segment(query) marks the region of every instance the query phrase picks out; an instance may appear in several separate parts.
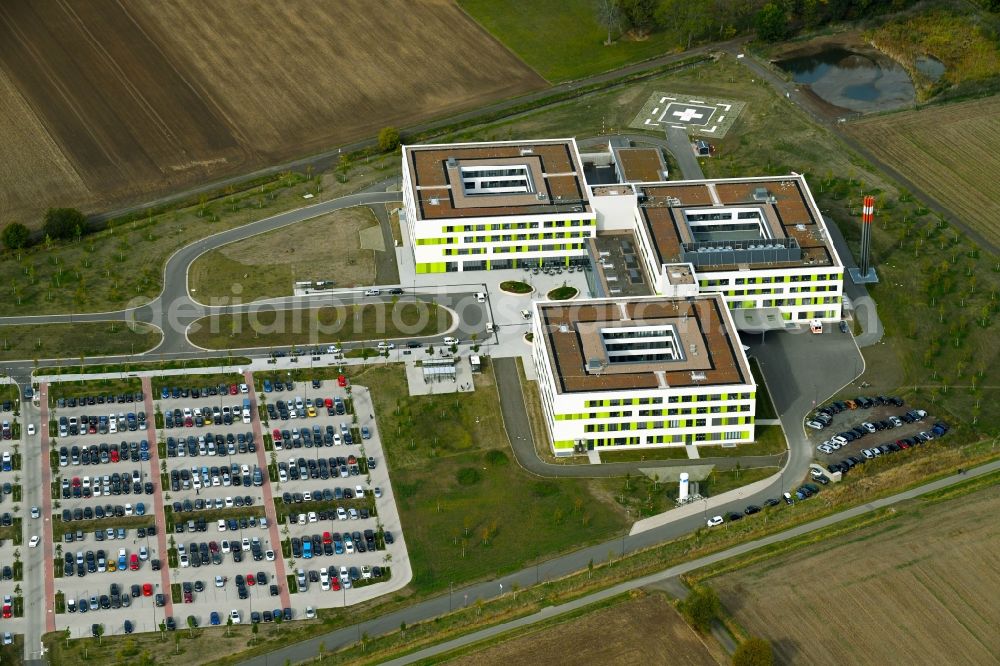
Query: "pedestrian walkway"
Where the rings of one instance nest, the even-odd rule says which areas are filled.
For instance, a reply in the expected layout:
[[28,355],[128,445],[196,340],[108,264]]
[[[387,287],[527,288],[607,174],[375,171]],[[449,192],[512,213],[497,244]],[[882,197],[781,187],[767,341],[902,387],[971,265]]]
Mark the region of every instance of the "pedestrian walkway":
[[587,453],[590,464],[601,464],[600,452],[595,449],[590,449]]

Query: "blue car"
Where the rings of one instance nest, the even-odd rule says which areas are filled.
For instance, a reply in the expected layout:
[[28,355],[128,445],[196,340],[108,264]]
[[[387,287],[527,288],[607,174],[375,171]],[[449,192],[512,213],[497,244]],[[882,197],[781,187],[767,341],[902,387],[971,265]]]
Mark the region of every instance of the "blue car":
[[210,615],[210,624],[213,626],[219,626],[221,623],[221,619],[219,613],[216,611],[212,611]]
[[135,514],[138,516],[145,516],[145,508],[144,503],[140,502],[135,505]]
[[169,388],[165,387],[164,386],[161,390],[161,399],[168,399],[170,396],[170,392]]
[[270,380],[266,379],[265,379],[263,383],[263,389],[265,393],[271,393],[273,388]]
[[363,439],[370,439],[370,431],[368,427],[364,425],[361,429],[361,434]]
[[302,557],[305,559],[311,559],[313,555],[312,549],[312,545],[311,540],[303,540],[302,547]]

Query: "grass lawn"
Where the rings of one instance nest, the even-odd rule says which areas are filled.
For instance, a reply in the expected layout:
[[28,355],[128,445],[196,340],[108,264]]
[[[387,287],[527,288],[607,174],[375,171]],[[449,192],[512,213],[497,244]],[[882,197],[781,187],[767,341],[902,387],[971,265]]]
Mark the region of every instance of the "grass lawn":
[[774,419],[778,418],[771,399],[756,358],[750,358],[749,362],[752,373],[757,386],[756,395],[755,419]]
[[205,317],[192,324],[189,334],[192,343],[206,348],[215,349],[300,345],[436,335],[451,325],[451,317],[446,310],[427,303],[398,302],[394,304],[385,303],[259,312]]
[[96,322],[88,323],[0,326],[0,360],[13,360],[55,358],[77,359],[83,357],[130,354],[148,351],[160,343],[162,336],[158,329],[142,324],[127,324],[123,322]]
[[755,429],[756,438],[753,443],[739,445],[734,447],[706,446],[699,447],[699,452],[702,457],[732,457],[780,454],[787,450],[787,444],[782,430],[779,425],[762,426],[758,424]]
[[19,389],[16,384],[0,384],[0,402],[10,401],[18,404],[21,398]]
[[92,374],[117,373],[125,373],[174,369],[248,365],[252,361],[246,357],[219,356],[214,358],[200,358],[188,360],[170,360],[116,364],[100,364],[77,367],[52,366],[39,368],[38,374],[48,375],[77,374],[81,372]]
[[576,296],[579,291],[575,288],[567,286],[563,286],[550,290],[547,294],[547,298],[551,300],[565,300],[570,299]]
[[615,40],[611,46],[603,46],[608,34],[598,19],[597,4],[589,0],[538,0],[528,3],[509,0],[460,0],[459,4],[492,34],[550,82],[571,80],[617,68],[627,64],[677,51],[681,45],[676,35],[671,31],[657,32],[642,40],[635,40],[613,33]]
[[780,467],[774,466],[736,470],[713,470],[704,481],[698,482],[701,494],[708,497],[717,495],[761,480],[778,473]]
[[476,391],[471,393],[408,397],[404,373],[399,365],[371,367],[351,377],[353,383],[370,386],[385,445],[387,459],[414,572],[413,587],[422,593],[447,588],[450,582],[469,581],[520,568],[534,559],[571,549],[618,533],[625,525],[624,516],[608,499],[591,494],[588,480],[542,480],[523,471],[512,458],[501,417],[492,373],[488,369],[476,378]]
[[511,280],[505,281],[500,284],[500,288],[501,290],[515,294],[527,294],[533,292],[533,287],[525,282]]
[[323,215],[257,236],[229,244],[200,256],[191,266],[189,273],[189,286],[193,296],[200,302],[211,304],[223,304],[292,295],[294,281],[332,280],[336,287],[368,286],[375,282],[374,250],[361,248],[359,235],[361,230],[377,226],[378,222],[368,207],[356,207]]
[[676,447],[657,449],[629,449],[629,447],[621,447],[621,450],[600,451],[601,461],[609,463],[624,462],[632,462],[650,460],[664,460],[684,459],[688,458],[685,447]]
[[137,392],[141,390],[141,378],[102,378],[98,379],[50,382],[48,388],[48,396],[51,407],[55,405],[55,401],[61,398],[86,396],[102,394],[117,394],[127,392]]
[[[161,291],[163,267],[168,257],[180,248],[205,237],[311,203],[317,203],[346,195],[399,174],[399,160],[397,155],[384,155],[365,164],[357,163],[349,170],[347,182],[341,182],[330,174],[307,176],[291,172],[246,184],[247,190],[219,193],[217,198],[192,201],[186,205],[152,215],[141,214],[114,221],[113,228],[89,234],[79,242],[57,242],[48,250],[43,243],[21,252],[4,252],[0,267],[0,283],[11,286],[16,291],[5,303],[7,315],[32,315],[62,312],[101,312],[123,308],[134,298],[154,298]],[[302,198],[306,193],[314,196],[307,202]]]

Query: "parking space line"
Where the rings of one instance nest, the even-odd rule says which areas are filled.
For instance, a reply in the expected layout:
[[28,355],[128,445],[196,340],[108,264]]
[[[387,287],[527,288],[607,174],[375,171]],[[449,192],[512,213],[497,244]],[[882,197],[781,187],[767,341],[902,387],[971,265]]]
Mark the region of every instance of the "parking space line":
[[244,380],[248,387],[248,392],[251,408],[251,422],[255,441],[259,444],[256,448],[259,467],[264,475],[265,481],[262,485],[264,508],[268,519],[271,548],[275,554],[274,562],[276,575],[279,581],[279,586],[283,609],[291,606],[282,548],[274,504],[260,419],[253,376],[252,371],[248,370],[244,372]]
[[158,448],[158,443],[155,430],[155,412],[153,406],[151,380],[149,376],[143,376],[142,381],[142,388],[147,418],[147,439],[149,443],[151,474],[154,478],[154,512],[157,525],[158,558],[160,559],[161,590],[165,598],[165,617],[173,616],[172,597],[170,583],[170,571],[163,494]]
[[42,396],[39,401],[40,413],[40,420],[39,429],[42,454],[40,458],[42,465],[42,516],[51,518],[48,525],[41,532],[41,551],[43,555],[43,566],[45,601],[44,605],[46,633],[56,631],[56,622],[54,609],[54,547],[52,533],[54,526],[54,518],[52,514],[51,480],[51,463],[46,444],[50,441],[49,437],[48,400],[48,382],[41,382],[38,388]]

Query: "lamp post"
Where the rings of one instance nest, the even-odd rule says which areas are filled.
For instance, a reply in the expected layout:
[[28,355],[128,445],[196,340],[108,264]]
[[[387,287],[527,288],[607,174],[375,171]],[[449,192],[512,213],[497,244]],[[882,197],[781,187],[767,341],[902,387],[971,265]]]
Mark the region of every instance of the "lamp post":
[[449,611],[453,611],[453,605],[452,601],[453,595],[453,587],[454,583],[450,581],[449,586]]

